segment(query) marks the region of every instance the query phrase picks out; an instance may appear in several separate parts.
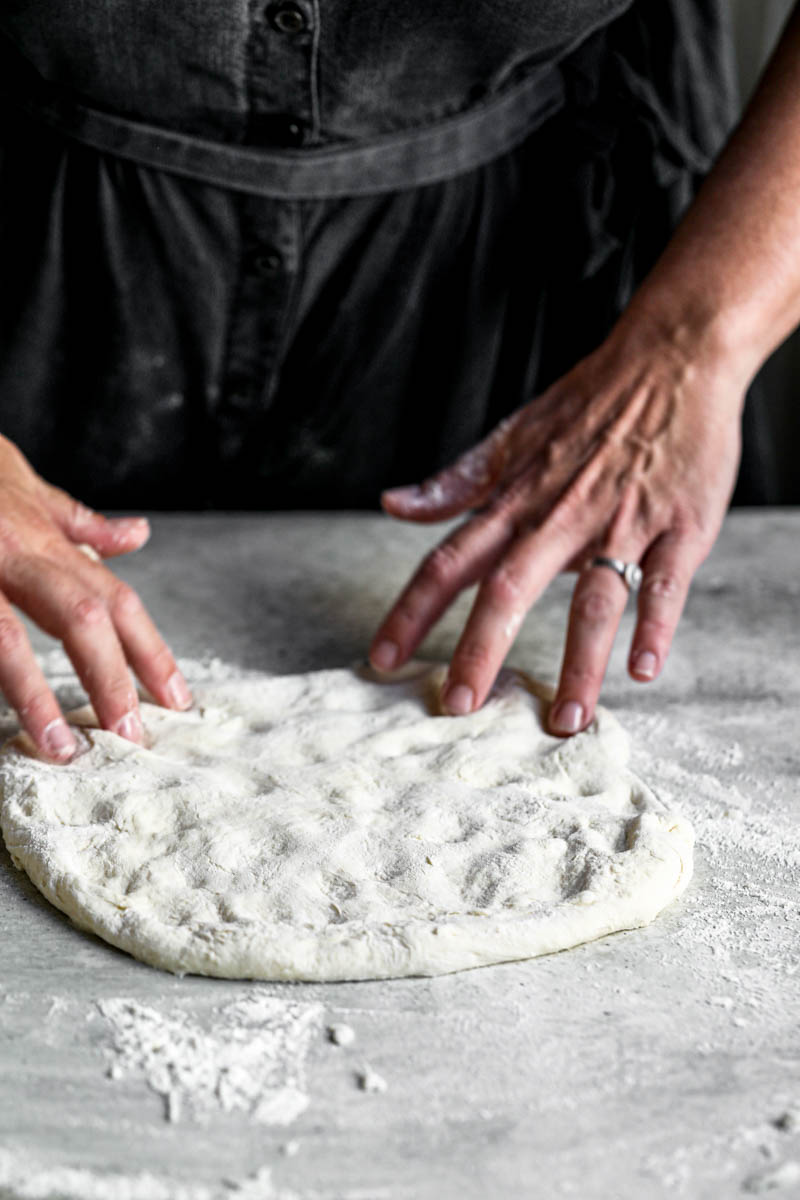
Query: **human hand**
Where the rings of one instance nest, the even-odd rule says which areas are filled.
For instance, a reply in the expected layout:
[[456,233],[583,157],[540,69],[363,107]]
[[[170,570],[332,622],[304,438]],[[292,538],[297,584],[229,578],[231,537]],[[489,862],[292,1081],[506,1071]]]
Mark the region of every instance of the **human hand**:
[[13,443],[0,436],[0,687],[40,752],[54,761],[68,761],[77,745],[35,657],[23,625],[11,606],[15,604],[47,633],[60,639],[93,705],[101,726],[137,743],[143,738],[137,695],[128,664],[159,703],[180,710],[192,704],[189,690],[172,656],[135,592],[107,569],[100,560],[140,548],[150,535],[145,518],[104,518],[41,479]]
[[558,571],[569,569],[580,572],[572,599],[560,680],[548,720],[553,734],[577,733],[591,720],[627,596],[627,586],[613,570],[588,565],[597,554],[642,564],[643,576],[628,668],[635,681],[654,680],[664,663],[695,571],[706,556],[720,528],[734,484],[739,454],[739,415],[747,381],[741,368],[718,353],[688,355],[674,339],[664,344],[640,329],[619,331],[550,388],[500,424],[483,442],[421,485],[384,492],[383,507],[392,516],[418,522],[435,522],[477,510],[427,555],[385,618],[371,644],[370,659],[378,669],[392,669],[405,661],[462,589],[479,582],[476,599],[454,654],[442,697],[449,714],[468,713],[482,704],[528,610]]

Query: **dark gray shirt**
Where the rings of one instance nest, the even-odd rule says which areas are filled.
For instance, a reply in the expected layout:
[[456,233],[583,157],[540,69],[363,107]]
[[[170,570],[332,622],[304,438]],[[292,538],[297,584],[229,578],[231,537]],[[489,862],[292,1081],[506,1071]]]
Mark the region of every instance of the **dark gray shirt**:
[[[309,145],[376,137],[395,130],[416,128],[464,110],[488,94],[496,93],[532,65],[555,60],[630,7],[631,0],[336,0],[60,0],[4,0],[0,28],[46,80],[63,85],[98,107],[132,118],[222,140]],[[299,127],[301,134],[288,134],[289,124]]]
[[375,505],[380,488],[421,479],[484,436],[499,419],[540,391],[599,343],[658,253],[722,141],[732,114],[723,0],[213,0],[2,0],[0,10],[0,431],[17,443],[44,477],[98,507],[255,507]]

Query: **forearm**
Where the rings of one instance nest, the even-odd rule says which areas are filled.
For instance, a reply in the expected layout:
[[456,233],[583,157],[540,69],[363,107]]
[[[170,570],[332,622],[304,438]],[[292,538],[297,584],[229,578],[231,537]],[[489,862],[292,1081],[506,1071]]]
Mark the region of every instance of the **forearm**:
[[724,356],[746,383],[778,344],[800,323],[800,18],[798,3],[758,89],[740,123],[665,250],[635,296],[621,326],[654,328],[680,351]]

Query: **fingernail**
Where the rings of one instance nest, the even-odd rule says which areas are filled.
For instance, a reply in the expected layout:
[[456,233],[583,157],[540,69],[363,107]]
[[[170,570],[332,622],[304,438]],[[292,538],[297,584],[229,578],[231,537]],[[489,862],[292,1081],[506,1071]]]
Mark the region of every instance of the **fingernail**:
[[417,485],[410,485],[386,490],[382,494],[382,500],[400,504],[411,505],[423,503],[425,499],[423,491],[421,487]]
[[64,761],[72,757],[78,747],[74,737],[65,721],[60,717],[47,724],[42,733],[42,746],[48,756]]
[[444,704],[447,711],[453,715],[465,715],[471,712],[474,704],[474,694],[472,689],[465,685],[459,684],[446,691],[444,698]]
[[649,651],[641,651],[633,657],[632,664],[632,670],[638,675],[650,678],[655,676],[658,665],[656,655]]
[[138,532],[149,529],[149,522],[147,518],[143,517],[121,517],[119,518],[112,518],[111,520],[115,528],[122,531],[134,532]]
[[392,641],[387,639],[379,642],[374,649],[371,655],[372,664],[378,669],[387,671],[393,669],[397,661],[398,655],[398,646]]
[[582,705],[574,701],[562,701],[554,710],[551,715],[550,724],[551,729],[561,732],[571,734],[576,733],[581,729],[584,718]]
[[185,709],[191,706],[192,702],[192,696],[187,684],[180,672],[176,671],[170,677],[165,686],[165,692],[171,707],[179,709]]
[[121,737],[136,743],[141,743],[142,740],[143,730],[140,717],[136,710],[131,710],[120,719],[113,728],[113,731]]
[[145,533],[149,538],[150,530],[149,521],[145,518],[133,517],[131,518],[117,518],[110,521],[112,540],[116,542],[124,541],[133,536],[140,536]]

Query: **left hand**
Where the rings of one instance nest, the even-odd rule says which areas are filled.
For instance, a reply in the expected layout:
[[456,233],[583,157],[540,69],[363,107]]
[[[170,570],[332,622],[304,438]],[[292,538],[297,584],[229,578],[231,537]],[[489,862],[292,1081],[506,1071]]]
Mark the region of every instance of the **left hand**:
[[599,554],[642,564],[643,576],[628,668],[635,681],[654,680],[664,664],[694,573],[709,551],[721,525],[734,484],[739,455],[739,417],[747,379],[723,353],[685,349],[680,340],[619,327],[604,344],[543,393],[502,422],[483,442],[421,485],[384,492],[383,506],[392,517],[430,523],[477,510],[427,555],[380,626],[369,655],[378,669],[391,669],[404,663],[461,590],[479,581],[476,599],[454,654],[443,693],[444,707],[452,714],[468,713],[482,705],[527,611],[560,570],[580,572],[573,595],[560,681],[549,719],[551,732],[566,735],[582,730],[592,718],[628,591],[616,572],[589,564]]

